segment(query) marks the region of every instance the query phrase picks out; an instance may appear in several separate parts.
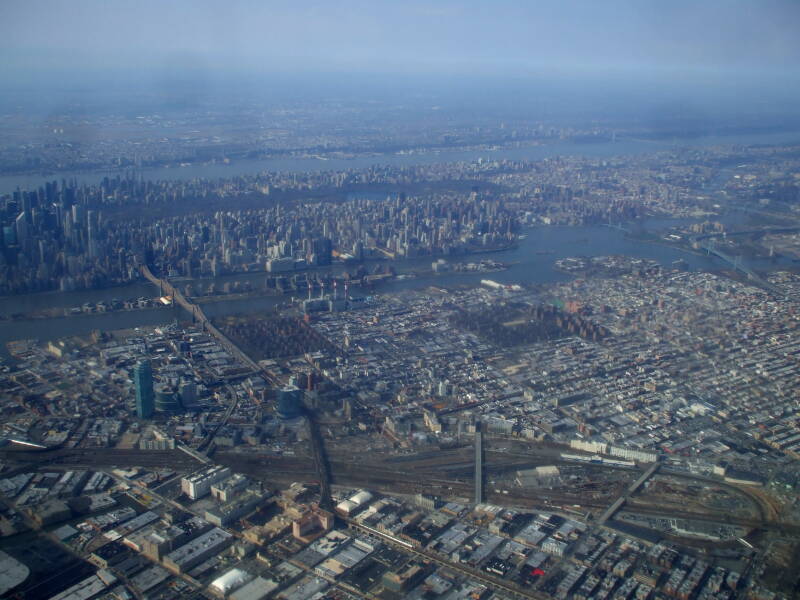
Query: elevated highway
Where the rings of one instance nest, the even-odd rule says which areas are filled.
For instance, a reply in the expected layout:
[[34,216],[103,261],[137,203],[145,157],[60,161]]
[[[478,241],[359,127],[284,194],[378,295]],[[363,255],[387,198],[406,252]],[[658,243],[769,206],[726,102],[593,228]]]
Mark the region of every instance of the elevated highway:
[[149,281],[160,288],[162,293],[171,297],[173,302],[179,305],[192,315],[195,322],[200,323],[204,330],[213,335],[226,350],[255,372],[259,372],[262,376],[267,377],[258,364],[249,357],[230,340],[227,336],[214,326],[205,314],[200,306],[191,302],[174,286],[168,280],[156,278],[146,264],[140,269],[143,276]]
[[627,502],[631,495],[635,494],[656,472],[660,466],[660,463],[655,462],[635,481],[630,485],[623,495],[618,498],[602,515],[598,521],[601,525],[605,523],[615,515]]

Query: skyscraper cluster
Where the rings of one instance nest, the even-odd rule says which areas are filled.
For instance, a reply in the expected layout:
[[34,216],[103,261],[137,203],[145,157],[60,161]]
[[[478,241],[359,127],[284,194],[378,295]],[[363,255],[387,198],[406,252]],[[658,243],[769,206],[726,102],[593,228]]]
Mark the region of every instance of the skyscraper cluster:
[[512,243],[518,226],[514,211],[508,210],[501,199],[478,193],[437,193],[415,198],[407,195],[357,197],[341,202],[298,202],[272,203],[269,208],[217,211],[212,216],[202,213],[145,221],[108,216],[118,209],[101,203],[99,199],[149,193],[150,185],[116,179],[101,186],[99,194],[94,188],[49,184],[35,192],[19,191],[5,198],[0,215],[3,223],[2,248],[0,255],[0,293],[20,293],[49,289],[89,289],[138,279],[138,265],[149,264],[165,275],[217,276],[227,272],[261,270],[277,272],[329,265],[335,257],[359,260],[370,257],[395,258],[450,254],[504,247]]

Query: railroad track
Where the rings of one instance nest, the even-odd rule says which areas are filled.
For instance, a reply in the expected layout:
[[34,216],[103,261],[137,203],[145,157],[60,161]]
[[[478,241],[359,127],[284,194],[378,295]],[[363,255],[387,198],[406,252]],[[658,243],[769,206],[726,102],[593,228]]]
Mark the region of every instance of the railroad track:
[[[400,486],[407,489],[447,488],[449,495],[465,497],[471,496],[473,486],[471,477],[460,479],[434,477],[429,474],[421,478],[420,472],[409,472],[406,467],[389,469],[384,466],[378,467],[332,460],[330,463],[332,482],[337,484],[381,488],[391,491],[392,486]],[[567,494],[542,490],[524,491],[511,489],[504,493],[488,493],[494,502],[513,501],[521,505],[545,510],[560,506],[578,506],[582,509],[605,510],[611,503],[611,499],[589,499],[586,494]],[[758,519],[735,518],[703,511],[699,512],[666,510],[659,506],[629,500],[626,510],[647,515],[694,519],[744,526],[749,528],[762,527],[783,527],[785,525]],[[312,461],[308,460],[303,467],[293,460],[291,468],[275,470],[276,473],[288,473],[297,477],[300,473],[315,474]],[[245,465],[241,460],[235,463],[239,469],[248,468],[254,476],[269,477],[269,473],[259,469],[265,466],[252,461]]]
[[187,454],[178,450],[148,450],[104,448],[62,448],[57,450],[36,452],[9,452],[4,454],[3,459],[17,464],[72,466],[144,466],[179,469],[183,467],[191,469],[196,469],[202,464]]
[[[426,458],[421,468],[416,468],[413,461],[386,461],[375,464],[353,463],[333,456],[330,465],[332,483],[375,488],[388,492],[400,490],[431,492],[436,491],[442,495],[470,498],[473,489],[471,468],[462,478],[452,476],[467,465],[454,465],[452,470],[447,469],[443,459]],[[201,467],[200,462],[177,450],[146,450],[130,449],[62,448],[57,450],[37,452],[3,452],[3,458],[11,462],[41,467],[51,466],[85,468],[119,466],[135,466],[192,470]],[[281,481],[316,480],[318,471],[312,457],[269,457],[220,451],[215,458],[216,462],[261,479]],[[541,510],[551,510],[559,506],[576,506],[583,510],[605,510],[611,502],[605,499],[593,499],[584,494],[567,494],[544,490],[526,491],[512,488],[505,493],[488,492],[490,501],[514,504]],[[703,520],[752,528],[765,528],[800,534],[800,526],[786,524],[767,518],[733,518],[710,511],[677,511],[631,498],[626,506],[626,510],[647,515]],[[513,463],[505,465],[489,465],[489,470],[508,470],[518,468],[527,463]]]

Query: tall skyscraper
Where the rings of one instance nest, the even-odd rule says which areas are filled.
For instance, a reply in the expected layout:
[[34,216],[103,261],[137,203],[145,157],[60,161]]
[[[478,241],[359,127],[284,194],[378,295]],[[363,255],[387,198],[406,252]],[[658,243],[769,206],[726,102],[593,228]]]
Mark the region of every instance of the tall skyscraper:
[[16,237],[17,243],[21,246],[25,246],[28,239],[29,229],[27,221],[26,213],[22,212],[16,217],[15,221]]
[[332,240],[328,238],[322,238],[314,241],[313,246],[314,254],[317,256],[317,265],[330,265],[332,261],[332,248],[333,250]]
[[152,416],[155,407],[152,372],[150,360],[144,359],[137,362],[134,368],[134,381],[136,392],[136,410],[138,418],[148,418]]
[[303,392],[297,387],[293,385],[288,385],[278,390],[277,396],[277,413],[280,419],[291,419],[301,415],[303,406],[302,403]]

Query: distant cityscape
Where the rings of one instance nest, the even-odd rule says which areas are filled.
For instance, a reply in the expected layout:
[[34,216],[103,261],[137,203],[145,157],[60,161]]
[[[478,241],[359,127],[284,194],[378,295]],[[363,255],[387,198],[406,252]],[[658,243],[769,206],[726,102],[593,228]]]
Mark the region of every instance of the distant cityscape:
[[[139,266],[152,264],[169,276],[206,277],[235,272],[291,272],[341,262],[455,255],[510,247],[524,225],[553,225],[618,224],[651,215],[677,217],[705,214],[711,219],[721,208],[706,195],[713,183],[713,164],[737,159],[753,161],[748,172],[731,176],[720,189],[767,210],[769,201],[788,208],[791,216],[798,191],[791,171],[798,167],[787,146],[782,160],[766,149],[708,149],[691,157],[678,153],[622,159],[554,159],[541,162],[494,160],[410,168],[385,168],[304,174],[276,173],[214,181],[206,180],[149,182],[136,177],[108,179],[98,186],[52,182],[32,191],[18,190],[3,197],[3,278],[0,291],[8,294],[47,290],[95,289],[140,279]],[[421,190],[413,195],[403,191],[403,185]]]
[[0,599],[37,600],[791,600],[800,597],[800,47],[800,9],[796,2],[454,2],[75,2],[6,0],[3,5],[0,107]]
[[[38,290],[94,291],[152,281],[150,297],[6,315],[22,325],[27,318],[82,320],[92,313],[139,309],[159,313],[164,324],[8,343],[10,358],[3,372],[3,533],[37,531],[67,576],[60,598],[116,598],[125,588],[147,597],[306,598],[311,597],[772,598],[786,579],[774,565],[792,559],[790,539],[795,539],[800,448],[796,400],[800,276],[793,265],[798,230],[795,149],[719,147],[625,158],[509,160],[298,174],[265,173],[222,180],[150,181],[134,175],[104,179],[99,186],[56,181],[3,196],[4,291],[25,297]],[[557,257],[545,249],[533,258],[564,274],[563,282],[529,283],[510,258],[519,246],[552,227],[604,227],[643,246],[670,248],[687,259],[663,261],[624,255],[584,255]],[[207,317],[213,298],[273,299],[269,309]],[[717,262],[715,272],[691,269],[689,261],[711,248],[736,259]],[[21,585],[37,565],[4,555]],[[420,282],[399,292],[381,291],[398,277]],[[754,282],[739,263],[770,265]],[[734,169],[713,166],[734,161],[747,165]]]

